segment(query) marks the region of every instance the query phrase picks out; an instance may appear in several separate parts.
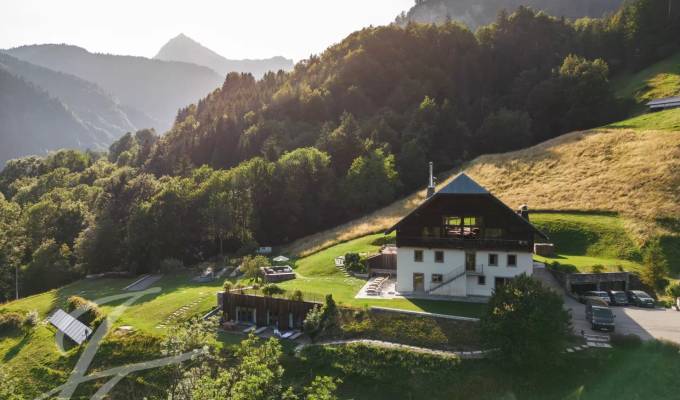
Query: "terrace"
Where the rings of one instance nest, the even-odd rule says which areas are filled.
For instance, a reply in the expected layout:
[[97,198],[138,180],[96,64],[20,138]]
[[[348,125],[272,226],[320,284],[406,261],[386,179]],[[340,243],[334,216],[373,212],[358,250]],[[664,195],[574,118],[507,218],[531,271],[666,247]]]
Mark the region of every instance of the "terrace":
[[282,266],[277,266],[263,267],[259,269],[263,277],[264,281],[269,283],[276,282],[280,282],[295,279],[296,277],[295,273],[291,267],[287,265]]

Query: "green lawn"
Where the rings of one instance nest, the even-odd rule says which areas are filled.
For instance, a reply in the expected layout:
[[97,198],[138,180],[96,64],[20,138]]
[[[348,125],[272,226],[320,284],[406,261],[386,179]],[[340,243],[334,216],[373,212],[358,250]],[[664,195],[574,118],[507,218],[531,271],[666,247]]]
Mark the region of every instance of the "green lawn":
[[540,229],[547,234],[556,247],[557,256],[552,258],[534,256],[536,260],[572,265],[584,272],[589,272],[594,264],[604,266],[605,270],[616,271],[621,267],[626,270],[635,271],[640,269],[641,256],[639,248],[627,232],[621,218],[614,214],[546,213],[533,213],[530,220]]
[[638,103],[644,103],[653,99],[674,96],[680,94],[680,53],[675,55],[633,74],[627,74],[619,76],[612,81],[617,97],[634,99]]
[[343,379],[339,389],[340,398],[361,400],[420,399],[447,400],[466,399],[577,400],[614,399],[629,400],[648,399],[663,400],[677,399],[680,392],[680,352],[678,347],[651,342],[637,348],[604,350],[598,349],[567,355],[564,364],[555,368],[531,374],[520,370],[510,371],[501,369],[492,360],[481,360],[443,361],[424,355],[405,354],[395,350],[367,349],[363,346],[343,347],[334,347],[305,351],[299,356],[289,355],[285,362],[287,377],[293,382],[304,381],[311,373],[332,375]]
[[616,122],[606,126],[608,128],[632,129],[645,130],[680,131],[680,109],[676,108],[677,109],[672,109],[644,114],[625,120]]
[[304,292],[320,295],[331,294],[337,302],[344,305],[356,307],[377,306],[464,316],[478,317],[483,309],[483,305],[477,304],[447,301],[407,299],[374,300],[366,299],[354,299],[355,295],[366,282],[365,280],[345,276],[335,267],[334,259],[349,252],[364,253],[376,252],[382,244],[386,237],[382,234],[374,234],[339,244],[295,261],[295,270],[298,276],[295,280],[285,282],[279,285],[287,290],[300,290]]

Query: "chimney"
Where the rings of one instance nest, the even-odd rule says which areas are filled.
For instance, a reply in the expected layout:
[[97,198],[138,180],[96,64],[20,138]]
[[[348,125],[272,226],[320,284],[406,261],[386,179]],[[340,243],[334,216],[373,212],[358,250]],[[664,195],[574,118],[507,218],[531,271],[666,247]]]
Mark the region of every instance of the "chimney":
[[518,210],[517,213],[519,215],[528,221],[529,221],[529,210],[528,205],[524,204],[525,205],[521,205]]
[[430,198],[435,192],[435,180],[433,174],[433,162],[429,162],[429,178],[427,190],[427,198]]

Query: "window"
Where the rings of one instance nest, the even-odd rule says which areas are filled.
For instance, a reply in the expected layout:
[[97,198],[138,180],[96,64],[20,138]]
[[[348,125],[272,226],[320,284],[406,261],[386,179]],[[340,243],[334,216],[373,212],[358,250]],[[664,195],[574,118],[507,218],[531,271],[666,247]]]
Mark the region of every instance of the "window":
[[444,252],[442,251],[435,251],[435,262],[438,263],[443,263],[444,261]]
[[482,275],[480,276],[478,276],[478,285],[486,285],[486,277]]
[[498,266],[498,254],[492,253],[491,252],[488,256],[488,265],[491,266]]
[[453,216],[455,217],[445,217],[444,220],[444,224],[448,226],[457,226],[461,225],[461,217]]
[[507,259],[507,266],[510,267],[516,267],[517,265],[517,256],[514,254],[508,254]]
[[464,226],[475,226],[479,225],[477,223],[478,220],[477,217],[465,217],[464,220]]
[[441,283],[443,280],[443,275],[441,274],[432,274],[431,277],[431,281],[436,284]]
[[414,261],[417,262],[423,262],[423,250],[415,250],[414,253]]

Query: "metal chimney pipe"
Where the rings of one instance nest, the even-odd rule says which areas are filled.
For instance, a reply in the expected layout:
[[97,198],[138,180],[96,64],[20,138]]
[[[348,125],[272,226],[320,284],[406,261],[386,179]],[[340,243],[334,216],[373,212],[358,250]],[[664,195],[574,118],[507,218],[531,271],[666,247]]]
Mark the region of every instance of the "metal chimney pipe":
[[429,180],[427,190],[427,198],[430,198],[435,192],[435,186],[433,172],[433,162],[429,161]]

